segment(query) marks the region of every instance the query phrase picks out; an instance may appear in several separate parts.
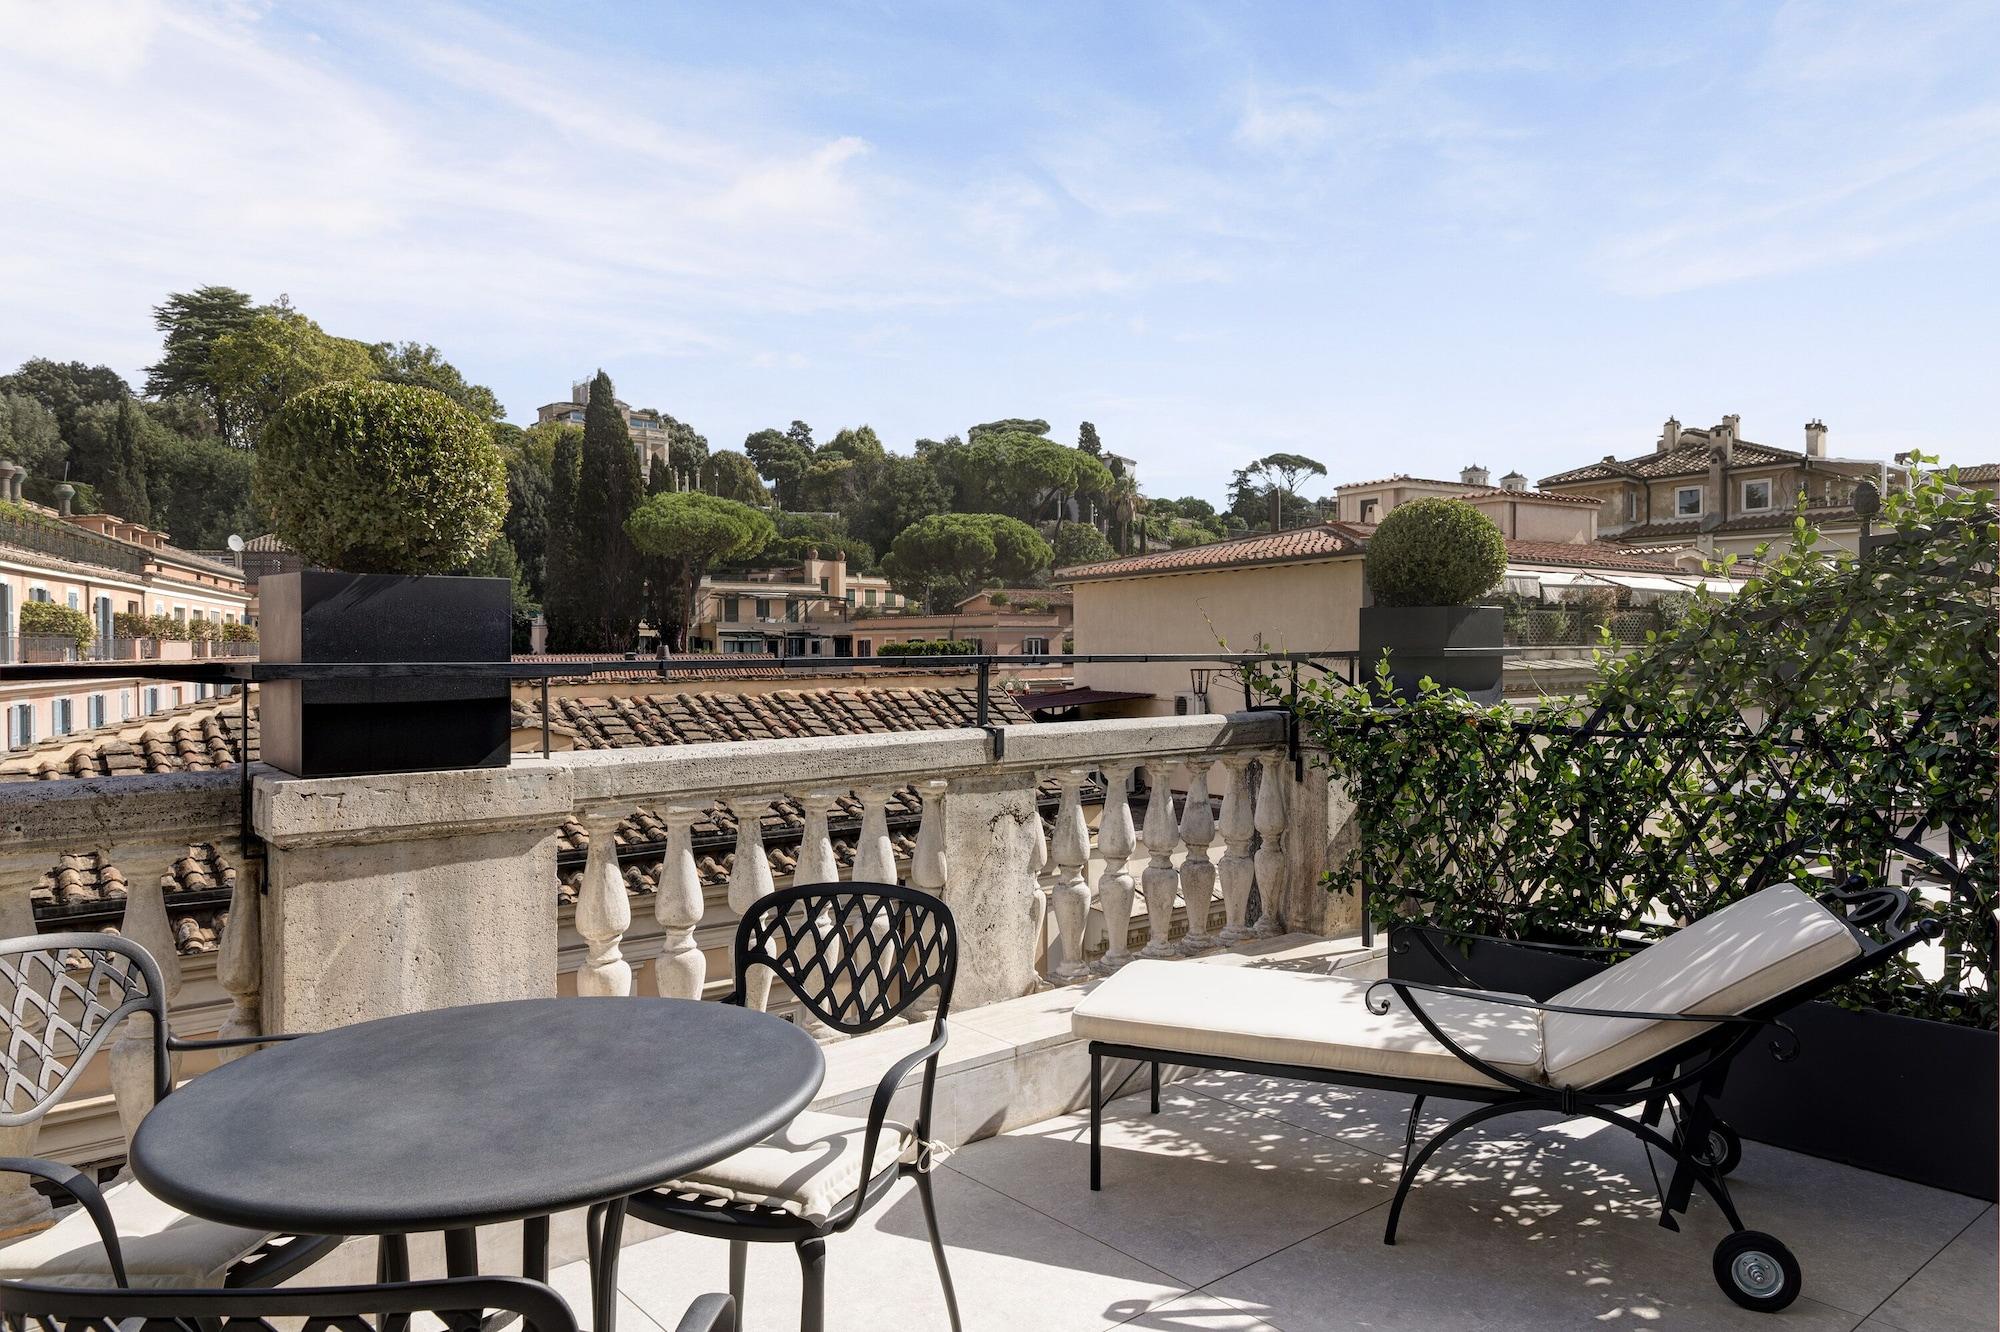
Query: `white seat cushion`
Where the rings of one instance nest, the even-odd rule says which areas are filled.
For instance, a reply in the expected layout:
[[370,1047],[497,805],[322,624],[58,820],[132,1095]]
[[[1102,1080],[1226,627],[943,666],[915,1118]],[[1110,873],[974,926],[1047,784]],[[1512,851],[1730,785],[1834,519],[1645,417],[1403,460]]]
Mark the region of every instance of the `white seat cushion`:
[[[1741,1014],[1835,969],[1858,955],[1861,948],[1843,921],[1798,888],[1787,884],[1768,888],[1697,921],[1626,960],[1551,998],[1550,1003],[1567,1006],[1695,1014]],[[1549,1012],[1542,1021],[1546,1076],[1554,1086],[1595,1086],[1711,1029],[1704,1024],[1584,1017]]]
[[[1392,1000],[1387,1014],[1373,1015],[1363,1001],[1371,982],[1339,976],[1199,963],[1139,960],[1129,963],[1086,995],[1073,1011],[1072,1030],[1079,1038],[1197,1055],[1471,1085],[1498,1085],[1446,1050],[1386,988],[1377,994]],[[1426,1013],[1469,1052],[1506,1072],[1530,1081],[1540,1079],[1541,1034],[1535,1010],[1427,994],[1419,999]]]
[[[120,1240],[128,1277],[133,1287],[205,1287],[222,1285],[222,1275],[266,1241],[266,1234],[194,1218],[152,1196],[138,1181],[127,1179],[103,1191]],[[81,1208],[73,1208],[53,1226],[0,1248],[0,1278],[74,1287],[105,1287],[113,1284],[108,1260],[94,1225]]]
[[[811,1222],[825,1221],[841,1201],[861,1186],[862,1155],[866,1136],[866,1121],[806,1110],[781,1131],[744,1150],[665,1186],[669,1190],[701,1193],[781,1209]],[[885,1120],[872,1167],[876,1175],[892,1165],[913,1159],[918,1145],[909,1127]]]

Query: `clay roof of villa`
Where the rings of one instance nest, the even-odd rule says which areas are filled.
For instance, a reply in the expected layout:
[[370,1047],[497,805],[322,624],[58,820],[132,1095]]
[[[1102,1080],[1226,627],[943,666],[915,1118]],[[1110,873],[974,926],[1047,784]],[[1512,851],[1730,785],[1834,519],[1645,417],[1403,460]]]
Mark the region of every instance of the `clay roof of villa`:
[[1484,499],[1497,497],[1523,501],[1574,504],[1596,505],[1600,503],[1596,497],[1550,493],[1537,490],[1515,489],[1504,487],[1486,487],[1468,491],[1462,495],[1451,497],[1469,500]]
[[[0,781],[55,780],[213,770],[233,766],[240,760],[241,706],[233,698],[191,701],[169,712],[104,725],[93,730],[45,738],[27,749],[0,757]],[[258,715],[254,706],[250,713],[249,754],[253,761],[258,755]]]
[[1968,486],[1979,485],[1990,485],[2000,481],[2000,463],[1988,463],[1957,467],[1957,484]]
[[[1543,478],[1538,485],[1544,488],[1555,485],[1636,477],[1650,480],[1707,472],[1711,462],[1712,434],[1707,428],[1684,428],[1674,448],[1651,452],[1621,461],[1609,458]],[[1805,453],[1739,439],[1732,445],[1731,468],[1768,464],[1777,465],[1806,461]]]
[[1262,533],[1201,545],[1131,556],[1057,570],[1053,577],[1058,582],[1069,583],[1327,559],[1360,554],[1366,537],[1353,524],[1329,523],[1271,533]]

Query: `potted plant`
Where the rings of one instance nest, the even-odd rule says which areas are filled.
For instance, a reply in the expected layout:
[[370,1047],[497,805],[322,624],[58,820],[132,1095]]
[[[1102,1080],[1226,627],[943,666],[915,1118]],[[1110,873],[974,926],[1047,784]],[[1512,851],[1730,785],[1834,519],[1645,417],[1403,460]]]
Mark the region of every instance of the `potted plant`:
[[82,657],[94,641],[95,629],[90,616],[82,611],[45,601],[30,601],[21,605],[18,614],[19,633],[23,641],[23,660],[62,660]]
[[1367,541],[1365,571],[1372,600],[1360,609],[1359,638],[1364,677],[1386,650],[1396,692],[1413,696],[1426,676],[1442,687],[1461,689],[1476,702],[1495,703],[1500,698],[1505,612],[1499,605],[1474,605],[1502,582],[1506,561],[1505,543],[1496,524],[1468,504],[1456,499],[1428,498],[1401,505],[1388,514]]
[[274,417],[257,447],[255,493],[278,536],[309,563],[307,571],[267,576],[260,583],[261,660],[268,663],[438,663],[438,674],[406,677],[271,681],[263,686],[261,744],[264,761],[303,777],[507,765],[510,751],[509,691],[502,678],[467,678],[452,666],[510,660],[511,588],[508,579],[441,576],[468,563],[495,538],[507,508],[504,461],[486,426],[442,393],[409,385],[359,381],[328,384],[294,397]]

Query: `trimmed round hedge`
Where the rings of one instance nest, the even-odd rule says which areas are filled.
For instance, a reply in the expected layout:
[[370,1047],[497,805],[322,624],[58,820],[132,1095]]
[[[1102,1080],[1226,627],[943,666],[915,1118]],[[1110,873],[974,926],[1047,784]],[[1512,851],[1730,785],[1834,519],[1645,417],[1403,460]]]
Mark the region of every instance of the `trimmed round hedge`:
[[1366,573],[1376,604],[1386,606],[1450,606],[1470,604],[1491,593],[1502,580],[1506,565],[1505,543],[1497,525],[1465,501],[1447,498],[1425,498],[1396,507],[1384,518],[1366,544]]
[[254,490],[278,537],[313,564],[345,572],[371,574],[431,574],[462,567],[488,546],[499,530],[507,508],[505,462],[486,425],[440,392],[415,386],[373,381],[347,381],[320,386],[293,397],[272,419],[256,449]]

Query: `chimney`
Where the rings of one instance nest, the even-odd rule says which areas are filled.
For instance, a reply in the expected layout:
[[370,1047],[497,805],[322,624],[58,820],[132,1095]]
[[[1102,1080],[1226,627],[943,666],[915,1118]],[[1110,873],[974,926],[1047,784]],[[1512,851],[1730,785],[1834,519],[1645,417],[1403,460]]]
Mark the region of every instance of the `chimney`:
[[0,458],[0,500],[12,500],[12,479],[17,469],[15,464],[9,459]]
[[9,498],[16,504],[24,502],[24,486],[28,472],[24,465],[17,465],[12,477]]
[[58,501],[59,513],[64,516],[70,516],[72,507],[72,500],[75,493],[75,487],[65,481],[56,487],[56,494]]
[[1808,458],[1823,459],[1827,456],[1826,449],[1826,438],[1827,428],[1821,419],[1815,418],[1805,425],[1806,447],[1805,451]]
[[1500,482],[1502,488],[1511,491],[1525,491],[1527,487],[1527,477],[1516,470],[1504,475]]
[[1726,414],[1712,432],[1714,447],[1719,450],[1722,462],[1726,465],[1733,461],[1733,448],[1739,437],[1740,416],[1736,414]]
[[1490,483],[1488,470],[1477,464],[1473,464],[1461,469],[1461,483],[1470,488],[1488,488]]
[[1669,417],[1665,422],[1656,448],[1656,453],[1665,453],[1677,446],[1681,430],[1680,424],[1676,418]]

